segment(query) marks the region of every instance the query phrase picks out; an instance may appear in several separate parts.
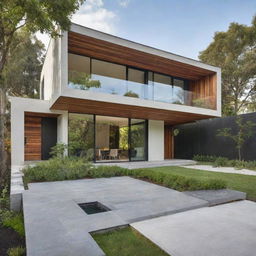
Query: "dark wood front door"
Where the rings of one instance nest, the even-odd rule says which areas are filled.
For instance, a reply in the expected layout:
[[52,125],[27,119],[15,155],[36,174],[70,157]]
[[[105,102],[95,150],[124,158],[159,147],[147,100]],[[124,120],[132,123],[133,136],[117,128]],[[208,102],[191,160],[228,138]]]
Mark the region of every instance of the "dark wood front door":
[[164,158],[167,159],[172,159],[173,157],[174,150],[173,137],[172,130],[172,126],[168,125],[165,125],[164,130]]

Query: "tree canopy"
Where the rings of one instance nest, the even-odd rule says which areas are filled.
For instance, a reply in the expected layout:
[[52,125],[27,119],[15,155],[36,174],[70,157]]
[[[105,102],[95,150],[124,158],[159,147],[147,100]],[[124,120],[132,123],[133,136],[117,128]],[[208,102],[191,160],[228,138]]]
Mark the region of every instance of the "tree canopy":
[[44,56],[44,47],[43,43],[30,33],[23,29],[15,33],[15,34],[9,50],[9,56],[8,61],[3,71],[4,82],[6,83],[7,91],[8,95],[28,97],[35,98],[39,96],[39,87],[40,75],[42,67]]
[[[12,71],[14,73],[15,59],[18,60],[18,52],[20,47],[22,48],[23,41],[16,38],[17,32],[22,28],[29,33],[33,34],[38,31],[49,34],[53,37],[57,37],[60,33],[60,30],[68,30],[71,22],[70,18],[84,1],[85,0],[5,0],[1,0],[0,3],[0,188],[6,180],[7,174],[6,162],[7,157],[5,143],[6,118],[7,112],[7,93],[15,91],[16,86],[13,86],[11,90],[9,86],[13,83],[18,84],[14,81],[15,77],[13,75],[13,80],[8,78]],[[39,78],[34,77],[31,82],[25,79],[21,92],[24,88],[24,93],[27,93],[27,89],[35,84],[32,82]],[[24,67],[23,73],[25,78],[28,70]],[[17,56],[12,56],[10,52],[16,52]],[[38,46],[38,42],[34,45],[30,45],[34,47]],[[37,68],[37,63],[35,63],[35,71]],[[7,66],[9,61],[11,63],[9,67]],[[31,74],[32,74],[34,70],[30,70]]]
[[199,59],[206,63],[217,66],[222,68],[222,100],[223,108],[222,110],[224,115],[237,115],[246,105],[252,101],[255,96],[256,90],[256,17],[254,17],[251,26],[242,25],[237,23],[231,23],[227,31],[225,32],[216,32],[213,41],[204,51],[200,52]]

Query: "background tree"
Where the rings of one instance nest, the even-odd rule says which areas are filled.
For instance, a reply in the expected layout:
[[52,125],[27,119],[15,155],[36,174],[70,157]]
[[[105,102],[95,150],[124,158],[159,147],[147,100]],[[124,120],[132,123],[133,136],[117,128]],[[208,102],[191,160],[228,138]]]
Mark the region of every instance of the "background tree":
[[219,32],[215,33],[214,40],[204,51],[200,52],[199,59],[204,62],[213,65],[218,66],[222,68],[222,98],[223,108],[222,110],[224,115],[236,115],[248,102],[252,100],[252,96],[255,95],[256,87],[256,17],[254,17],[252,21],[252,25],[248,26],[235,23],[231,23],[228,30],[225,32]]
[[249,121],[244,122],[244,121],[241,116],[237,116],[236,118],[237,132],[232,132],[231,128],[226,128],[218,129],[217,132],[217,136],[220,136],[227,137],[233,140],[235,144],[238,151],[238,158],[241,162],[242,158],[241,153],[241,150],[246,140],[250,138],[254,135],[256,123]]
[[0,185],[2,185],[6,171],[6,163],[5,140],[4,142],[5,133],[7,106],[7,98],[6,98],[9,85],[8,85],[4,75],[6,66],[10,57],[10,49],[13,44],[16,32],[23,27],[27,32],[34,33],[38,31],[43,33],[47,33],[54,37],[58,36],[60,29],[67,30],[69,29],[71,16],[85,0],[40,0],[1,0],[0,3]]
[[42,42],[25,30],[21,28],[21,30],[15,33],[9,52],[10,54],[8,61],[3,72],[4,82],[5,80],[8,95],[27,97],[34,98],[39,98],[39,89],[40,75],[44,58],[44,46]]

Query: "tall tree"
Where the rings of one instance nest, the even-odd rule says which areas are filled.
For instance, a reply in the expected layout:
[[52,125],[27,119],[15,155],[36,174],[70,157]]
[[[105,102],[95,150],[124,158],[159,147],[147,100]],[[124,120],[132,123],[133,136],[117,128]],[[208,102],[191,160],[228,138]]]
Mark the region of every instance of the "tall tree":
[[70,20],[71,16],[85,0],[16,0],[1,0],[0,3],[0,185],[2,183],[6,169],[6,156],[4,139],[5,135],[6,112],[7,100],[6,96],[7,96],[8,85],[5,80],[4,75],[4,70],[9,59],[10,55],[10,48],[13,42],[16,33],[21,27],[32,33],[39,31],[43,33],[47,33],[53,37],[59,36],[59,29],[68,30],[70,25]]
[[256,90],[256,17],[254,17],[251,26],[242,25],[237,23],[231,23],[227,31],[225,32],[219,32],[215,33],[214,40],[204,51],[200,52],[199,59],[209,64],[221,67],[222,69],[222,98],[223,108],[222,110],[224,115],[236,115],[252,98],[255,94]]
[[44,56],[44,47],[43,43],[30,33],[23,29],[21,30],[15,33],[12,43],[9,50],[9,58],[7,63],[3,71],[3,77],[6,84],[8,96],[9,95],[26,97],[35,98],[39,98],[39,89],[40,75],[42,67]]

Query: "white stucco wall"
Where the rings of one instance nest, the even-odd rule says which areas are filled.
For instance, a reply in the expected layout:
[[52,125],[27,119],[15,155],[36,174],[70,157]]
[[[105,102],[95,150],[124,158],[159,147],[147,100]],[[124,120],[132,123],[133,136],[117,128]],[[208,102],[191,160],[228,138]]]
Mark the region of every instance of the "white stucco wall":
[[52,111],[48,108],[50,107],[49,101],[43,100],[24,98],[10,97],[11,105],[11,142],[12,158],[11,160],[12,166],[19,166],[24,164],[24,118],[25,112],[46,113],[50,113],[59,114],[58,123],[58,131],[57,129],[58,142],[67,143],[68,137],[68,116],[66,111]]
[[164,121],[149,120],[148,123],[148,160],[151,161],[157,161],[164,160]]
[[[61,94],[61,75],[63,70],[62,67],[62,58],[63,52],[67,53],[67,48],[63,49],[62,44],[63,39],[64,38],[60,37],[55,39],[51,39],[47,50],[45,60],[42,68],[40,80],[40,97],[42,100],[42,94],[41,96],[42,88],[42,80],[44,80],[44,98],[45,100],[49,100]],[[67,73],[67,70],[64,71]]]

